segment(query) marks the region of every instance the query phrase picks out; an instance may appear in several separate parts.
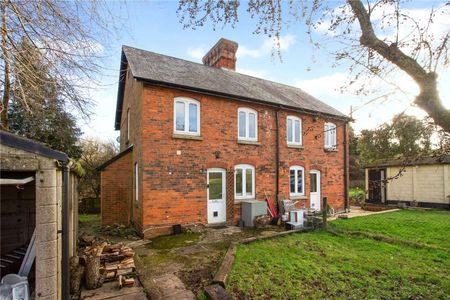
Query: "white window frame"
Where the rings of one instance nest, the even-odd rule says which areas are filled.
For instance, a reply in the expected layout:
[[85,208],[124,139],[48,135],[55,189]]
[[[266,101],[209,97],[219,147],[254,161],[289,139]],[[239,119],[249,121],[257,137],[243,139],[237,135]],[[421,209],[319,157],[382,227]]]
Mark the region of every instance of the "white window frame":
[[[255,199],[255,168],[253,165],[245,164],[240,164],[235,166],[234,173],[234,191],[235,199]],[[250,195],[246,195],[246,170],[252,170],[252,194]],[[237,195],[236,186],[236,177],[238,168],[242,170],[242,195],[240,196]]]
[[127,111],[127,141],[131,140],[130,139],[130,108],[128,108]]
[[[239,108],[237,114],[238,124],[237,128],[238,140],[249,141],[258,141],[258,115],[257,111],[249,108]],[[256,114],[255,115],[255,137],[253,138],[249,137],[249,117],[250,113]],[[244,112],[245,114],[246,125],[245,128],[245,136],[241,137],[239,133],[240,125],[240,120],[239,116],[240,112]]]
[[[297,196],[304,196],[305,194],[305,172],[304,167],[300,166],[291,166],[289,169],[289,194],[294,197]],[[297,192],[298,190],[298,171],[302,171],[302,183],[301,192]],[[295,182],[294,187],[295,192],[293,194],[291,191],[291,171],[294,170],[295,172],[294,177]]]
[[[302,120],[299,118],[295,116],[287,116],[286,123],[286,134],[287,144],[290,145],[294,145],[301,146],[302,144]],[[292,141],[289,141],[288,130],[288,121],[291,120],[292,124]],[[300,126],[299,127],[299,132],[297,133],[295,129],[295,121],[299,121]],[[295,141],[295,137],[298,133],[299,137],[299,142],[297,142]]]
[[138,202],[139,200],[139,167],[138,162],[135,162],[135,194],[135,201]]
[[336,125],[333,123],[328,122],[324,124],[324,148],[327,149],[335,149],[337,144],[337,139],[336,135],[337,135]]
[[[200,111],[201,107],[200,102],[194,99],[185,97],[176,97],[174,98],[173,107],[173,130],[174,134],[191,135],[196,136],[200,136],[200,118],[201,114]],[[176,125],[176,104],[177,102],[184,103],[185,107],[185,111],[184,118],[185,116],[184,125],[184,130],[177,130]],[[197,106],[197,130],[198,131],[194,132],[189,131],[189,104],[196,104]]]

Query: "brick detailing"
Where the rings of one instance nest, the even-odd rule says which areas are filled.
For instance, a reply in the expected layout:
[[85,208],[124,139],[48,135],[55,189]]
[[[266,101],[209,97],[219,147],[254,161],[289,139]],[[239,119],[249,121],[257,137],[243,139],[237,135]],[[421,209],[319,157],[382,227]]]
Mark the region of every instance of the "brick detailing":
[[106,167],[101,173],[101,217],[103,225],[116,223],[129,224],[133,189],[133,174],[132,151],[131,151]]
[[238,44],[232,41],[228,40],[222,38],[215,44],[211,50],[204,56],[202,60],[205,65],[218,68],[224,68],[229,69],[234,71],[236,68],[236,53],[238,48]]
[[234,168],[230,168],[227,170],[226,177],[226,220],[228,224],[233,224],[234,222],[233,218],[234,214]]

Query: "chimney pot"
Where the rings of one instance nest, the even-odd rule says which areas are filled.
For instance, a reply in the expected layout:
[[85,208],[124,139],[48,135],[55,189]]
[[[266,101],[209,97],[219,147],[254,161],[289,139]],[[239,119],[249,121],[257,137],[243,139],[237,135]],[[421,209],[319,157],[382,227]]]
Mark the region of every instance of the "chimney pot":
[[238,43],[222,38],[208,51],[208,52],[202,59],[204,65],[219,68],[224,68],[235,71],[236,65],[236,54],[238,47]]

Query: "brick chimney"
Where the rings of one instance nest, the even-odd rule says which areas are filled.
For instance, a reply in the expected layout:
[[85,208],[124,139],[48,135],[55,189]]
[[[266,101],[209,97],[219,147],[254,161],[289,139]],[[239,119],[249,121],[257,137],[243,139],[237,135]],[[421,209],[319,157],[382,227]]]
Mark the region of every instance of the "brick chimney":
[[218,68],[224,68],[235,71],[236,65],[236,53],[238,48],[238,44],[232,41],[222,38],[208,51],[208,52],[202,59],[204,65],[210,66]]

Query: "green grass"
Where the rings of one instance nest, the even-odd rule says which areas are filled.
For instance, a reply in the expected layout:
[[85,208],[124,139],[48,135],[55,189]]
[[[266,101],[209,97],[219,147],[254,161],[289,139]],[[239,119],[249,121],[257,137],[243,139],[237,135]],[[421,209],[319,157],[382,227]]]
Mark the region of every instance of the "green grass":
[[100,214],[80,214],[79,217],[79,221],[82,222],[99,222],[101,217]]
[[427,244],[450,249],[450,211],[434,210],[411,209],[409,210],[403,210],[390,213],[379,214],[366,217],[360,217],[344,220],[336,220],[331,223],[339,229],[353,231],[359,231],[383,235],[405,241]]
[[[229,276],[227,289],[238,299],[297,299],[301,298],[314,299],[450,299],[450,251],[440,249],[418,248],[399,243],[389,243],[369,238],[345,235],[337,235],[324,231],[315,231],[310,233],[294,234],[280,238],[256,242],[238,247],[232,271]],[[442,241],[448,238],[448,221],[450,213],[434,211],[421,212],[408,210],[397,213],[389,213],[346,220],[335,221],[337,227],[342,230],[347,228],[377,232],[377,226],[385,225],[384,234],[406,240],[413,237],[405,228],[420,235],[424,233],[434,236],[418,240],[442,247]],[[413,219],[418,219],[413,227],[411,223]],[[385,224],[391,222],[396,224]]]

